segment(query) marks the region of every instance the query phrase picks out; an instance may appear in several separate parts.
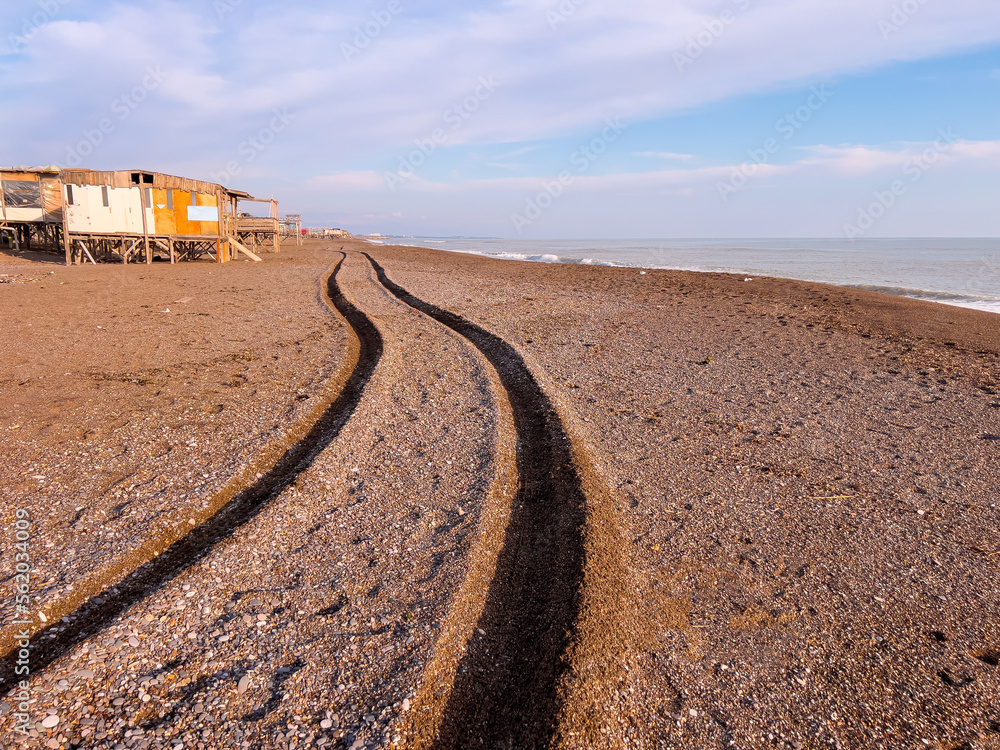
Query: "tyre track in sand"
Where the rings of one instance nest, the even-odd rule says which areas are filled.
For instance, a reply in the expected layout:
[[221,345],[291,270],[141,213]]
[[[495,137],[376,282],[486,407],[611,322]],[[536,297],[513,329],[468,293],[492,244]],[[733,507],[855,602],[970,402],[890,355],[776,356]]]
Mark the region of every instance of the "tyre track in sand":
[[496,372],[512,408],[517,440],[516,462],[519,485],[493,576],[477,623],[466,623],[471,635],[459,657],[453,683],[423,697],[428,702],[447,700],[442,710],[427,707],[429,719],[414,718],[411,742],[417,748],[544,748],[557,742],[575,631],[580,617],[585,573],[586,496],[575,464],[573,448],[558,414],[516,349],[504,340],[456,314],[423,301],[390,280],[381,266],[364,252],[385,287],[404,302],[466,338],[485,356]]
[[[372,321],[343,295],[335,279],[347,255],[343,254],[326,278],[325,303],[348,324],[349,342],[344,364],[332,379],[326,396],[309,417],[293,429],[284,443],[264,449],[259,460],[231,481],[210,500],[206,508],[193,517],[194,527],[186,534],[176,529],[146,542],[128,556],[123,564],[102,572],[78,586],[73,596],[46,608],[51,624],[31,632],[31,674],[36,674],[85,639],[102,630],[126,609],[202,558],[237,529],[252,519],[312,464],[318,455],[335,439],[354,412],[382,354],[382,338]],[[14,660],[18,648],[11,628],[0,638],[0,696],[15,685]]]

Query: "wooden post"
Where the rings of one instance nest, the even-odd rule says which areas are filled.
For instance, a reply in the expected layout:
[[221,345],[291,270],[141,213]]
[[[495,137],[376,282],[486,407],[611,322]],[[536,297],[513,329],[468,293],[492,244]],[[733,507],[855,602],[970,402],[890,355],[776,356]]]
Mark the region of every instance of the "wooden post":
[[[142,220],[144,246],[147,264],[151,264],[152,260],[150,245],[149,246],[147,219],[146,212],[146,188],[140,183],[139,187],[140,195],[140,200]],[[150,192],[151,195],[151,187]]]
[[62,236],[65,259],[65,264],[69,267],[72,263],[71,239],[69,235],[69,228],[68,205],[66,201],[66,187],[60,180],[60,188],[62,207]]
[[280,229],[278,225],[279,216],[278,207],[278,202],[272,198],[270,201],[270,205],[271,209],[270,213],[274,223],[275,232],[273,236],[273,246],[275,254],[280,252]]
[[168,240],[168,250],[171,264],[175,264],[176,260],[175,259],[174,244],[173,237],[169,235]]

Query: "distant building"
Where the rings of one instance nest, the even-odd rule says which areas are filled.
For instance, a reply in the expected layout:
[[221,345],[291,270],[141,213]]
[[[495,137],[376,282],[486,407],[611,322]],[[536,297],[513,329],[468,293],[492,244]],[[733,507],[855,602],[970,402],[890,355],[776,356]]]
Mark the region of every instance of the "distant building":
[[352,237],[351,233],[344,229],[334,228],[315,227],[302,230],[305,235],[312,237],[334,237],[339,238]]

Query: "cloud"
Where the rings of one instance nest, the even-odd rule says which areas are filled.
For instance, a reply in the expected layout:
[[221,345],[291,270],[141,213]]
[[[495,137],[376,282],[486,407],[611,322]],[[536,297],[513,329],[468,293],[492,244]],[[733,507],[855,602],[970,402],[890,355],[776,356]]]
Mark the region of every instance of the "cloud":
[[[392,217],[402,197],[448,195],[453,218],[463,194],[509,196],[537,189],[539,179],[522,175],[541,172],[553,150],[524,144],[589,138],[608,116],[636,124],[717,102],[872,71],[895,62],[923,60],[1000,42],[1000,4],[993,0],[953,0],[922,4],[888,37],[879,27],[892,13],[891,3],[850,0],[803,3],[790,0],[588,0],[553,25],[549,12],[562,6],[553,0],[488,0],[475,4],[410,2],[374,32],[371,23],[384,4],[346,0],[333,9],[317,0],[281,4],[244,0],[222,15],[206,0],[166,0],[153,4],[124,0],[112,4],[72,3],[40,25],[18,54],[0,54],[2,162],[43,164],[57,161],[138,85],[150,65],[164,70],[164,82],[121,120],[83,166],[109,169],[134,164],[209,179],[235,157],[243,169],[232,185],[264,194],[280,188],[304,207],[354,201],[350,194],[383,200],[355,213]],[[573,189],[586,195],[651,193],[692,200],[737,165],[710,166],[706,154],[648,150],[631,154],[650,161],[651,170],[581,177]],[[920,151],[917,144],[863,145],[864,129],[846,145],[813,146],[792,163],[759,168],[753,188],[810,174],[848,181],[891,172]],[[383,171],[439,127],[447,130],[447,148],[468,147],[475,167],[508,171],[504,179],[468,180],[439,173],[409,179],[392,194]],[[267,125],[276,107],[295,115],[291,126],[251,158],[239,156],[240,145]],[[996,163],[995,144],[959,141],[941,161],[968,166]],[[22,11],[13,9],[0,20],[0,39],[20,32]],[[472,100],[482,77],[494,77],[497,89],[490,97]],[[423,204],[404,217],[431,214],[431,205]],[[691,63],[678,67],[675,52],[690,57]],[[447,119],[462,108],[456,128]],[[24,13],[38,6],[17,0]],[[345,44],[360,50],[347,57]]]
[[[876,174],[893,175],[917,159],[943,164],[965,163],[979,167],[1000,166],[1000,141],[959,141],[949,145],[939,141],[905,145],[894,149],[856,145],[832,146],[818,145],[805,148],[809,155],[790,164],[754,164],[753,179],[757,181],[766,178],[791,178],[797,175],[808,174],[845,180]],[[742,165],[727,164],[694,168],[573,176],[571,190],[575,192],[589,192],[625,194],[664,191],[691,191],[715,186],[716,181],[729,179]],[[404,192],[447,194],[484,193],[503,193],[512,194],[537,192],[551,177],[502,177],[451,182],[435,181],[413,176],[400,183],[396,190]],[[312,187],[340,191],[384,193],[392,192],[382,173],[370,170],[316,177],[308,184]]]
[[[246,0],[220,19],[210,3],[190,0],[146,6],[117,4],[94,9],[85,21],[56,20],[43,27],[22,56],[0,66],[5,81],[30,80],[56,99],[67,93],[79,102],[84,93],[126,87],[145,64],[159,64],[173,74],[161,93],[176,108],[169,132],[186,140],[196,131],[209,149],[214,141],[203,133],[211,127],[219,138],[239,136],[232,128],[275,106],[291,106],[309,117],[298,136],[329,165],[347,153],[409,144],[442,123],[444,111],[468,98],[480,76],[494,75],[500,84],[496,95],[465,119],[452,143],[523,142],[584,131],[611,115],[635,121],[781,85],[870,69],[898,60],[914,60],[1000,40],[1000,5],[993,0],[958,0],[924,5],[887,41],[877,29],[885,8],[868,0],[839,0],[805,5],[785,0],[749,4],[742,0],[724,0],[707,9],[692,0],[665,4],[644,0],[590,0],[553,29],[545,17],[553,2],[491,2],[472,12],[458,7],[439,12],[402,9],[348,61],[341,45],[354,44],[374,11],[369,3],[347,2],[333,11],[317,4],[266,7]],[[681,71],[674,65],[673,52],[692,53],[697,45],[698,56]],[[731,11],[731,23],[719,22],[723,8]]]
[[646,158],[670,160],[687,161],[693,160],[695,156],[691,154],[688,154],[669,152],[645,151],[643,152],[635,152],[635,156]]

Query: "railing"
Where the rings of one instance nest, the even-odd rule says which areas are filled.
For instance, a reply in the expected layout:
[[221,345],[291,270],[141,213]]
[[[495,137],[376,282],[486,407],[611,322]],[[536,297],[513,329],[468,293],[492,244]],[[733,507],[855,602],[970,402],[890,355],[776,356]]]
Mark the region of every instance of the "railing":
[[254,217],[245,217],[236,219],[236,232],[251,232],[280,233],[280,226],[278,220],[270,218]]

